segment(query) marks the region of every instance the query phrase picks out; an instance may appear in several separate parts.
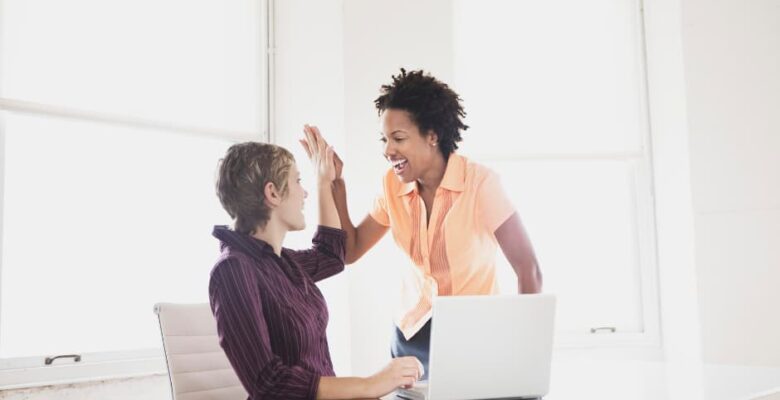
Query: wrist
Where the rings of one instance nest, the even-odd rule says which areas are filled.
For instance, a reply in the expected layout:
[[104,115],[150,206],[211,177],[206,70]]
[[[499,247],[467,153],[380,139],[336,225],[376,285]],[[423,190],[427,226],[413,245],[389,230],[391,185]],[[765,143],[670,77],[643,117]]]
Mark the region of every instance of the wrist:
[[374,376],[367,377],[361,378],[361,386],[360,395],[367,398],[378,397],[377,391],[375,389],[375,383]]
[[334,181],[328,178],[322,177],[318,179],[318,187],[323,188],[331,188],[332,185]]
[[341,178],[337,178],[331,182],[331,190],[336,194],[345,192],[345,183],[343,179]]

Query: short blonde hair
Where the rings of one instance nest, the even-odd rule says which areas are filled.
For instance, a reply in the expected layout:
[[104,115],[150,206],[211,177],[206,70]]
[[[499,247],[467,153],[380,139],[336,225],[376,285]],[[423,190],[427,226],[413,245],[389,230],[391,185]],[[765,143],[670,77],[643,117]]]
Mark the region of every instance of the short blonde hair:
[[272,182],[282,196],[286,196],[288,191],[287,182],[291,168],[295,161],[293,155],[285,148],[271,144],[255,142],[246,142],[230,146],[224,158],[219,161],[216,187],[217,195],[223,207],[235,222],[234,230],[247,234],[254,234],[256,229],[265,227],[270,217],[270,209],[265,201],[264,188],[268,182]]

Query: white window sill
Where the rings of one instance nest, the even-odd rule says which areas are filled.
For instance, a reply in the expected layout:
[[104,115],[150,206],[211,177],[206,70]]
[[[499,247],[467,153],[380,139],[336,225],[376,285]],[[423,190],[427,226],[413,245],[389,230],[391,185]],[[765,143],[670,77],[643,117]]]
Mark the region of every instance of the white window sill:
[[145,351],[118,353],[86,354],[82,356],[82,362],[43,366],[42,357],[0,360],[0,391],[12,389],[17,389],[108,380],[168,374],[164,356],[158,354],[158,350]]

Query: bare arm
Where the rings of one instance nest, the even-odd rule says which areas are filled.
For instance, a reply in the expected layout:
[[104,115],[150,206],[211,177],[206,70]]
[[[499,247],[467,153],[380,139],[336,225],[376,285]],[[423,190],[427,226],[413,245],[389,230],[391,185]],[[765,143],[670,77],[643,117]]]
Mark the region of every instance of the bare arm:
[[378,395],[372,396],[370,386],[366,378],[350,377],[326,377],[324,376],[320,378],[316,398],[324,400],[331,399],[356,399],[363,398],[378,397]]
[[[334,179],[329,179],[332,197],[323,192],[324,186],[319,187],[320,194],[321,224],[331,226],[323,223],[322,219],[323,215],[329,215],[330,210],[334,210],[338,213],[336,220],[340,228],[347,232],[346,241],[345,264],[352,264],[360,258],[384,236],[388,228],[380,224],[368,215],[363,220],[356,228],[350,219],[347,203],[345,183],[341,176],[343,166],[343,162],[327,143],[316,126],[304,125],[305,140],[301,138],[300,142],[309,157],[315,165],[319,165],[317,158],[318,154],[312,149],[331,149],[327,154],[329,158],[325,164],[329,167],[334,168],[333,175]],[[335,202],[335,208],[330,204],[331,199]],[[330,170],[327,177],[331,177]]]
[[517,213],[513,213],[509,218],[496,229],[495,235],[504,255],[512,266],[518,278],[518,293],[540,293],[542,289],[542,276],[532,245]]
[[338,229],[341,229],[340,219],[335,206],[332,192],[330,188],[330,182],[326,183],[320,183],[318,187],[319,213],[319,224],[325,226]]
[[327,400],[335,399],[379,398],[401,387],[412,387],[417,380],[423,375],[422,365],[416,357],[399,357],[391,360],[383,370],[367,378],[345,377],[320,377],[317,393],[317,399]]
[[325,226],[340,229],[340,222],[335,205],[331,188],[332,184],[337,175],[336,158],[333,148],[327,144],[324,140],[318,140],[319,135],[315,127],[311,127],[306,125],[304,129],[306,140],[299,140],[311,161],[317,173],[317,181],[319,212],[319,224]]
[[368,214],[356,228],[351,220],[348,209],[347,203],[345,183],[343,179],[336,179],[333,183],[332,190],[342,229],[347,233],[346,241],[345,264],[353,264],[381,239],[388,230],[388,227],[380,224]]

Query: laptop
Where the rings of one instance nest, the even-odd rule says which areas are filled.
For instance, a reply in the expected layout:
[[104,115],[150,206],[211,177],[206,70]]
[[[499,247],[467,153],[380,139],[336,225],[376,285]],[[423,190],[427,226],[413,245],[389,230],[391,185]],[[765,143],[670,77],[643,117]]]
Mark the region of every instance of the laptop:
[[435,298],[433,304],[428,380],[416,383],[414,388],[400,389],[395,392],[396,398],[415,400],[525,399],[542,397],[548,393],[552,352],[555,298],[552,294],[531,294],[525,295],[473,296],[451,296]]

